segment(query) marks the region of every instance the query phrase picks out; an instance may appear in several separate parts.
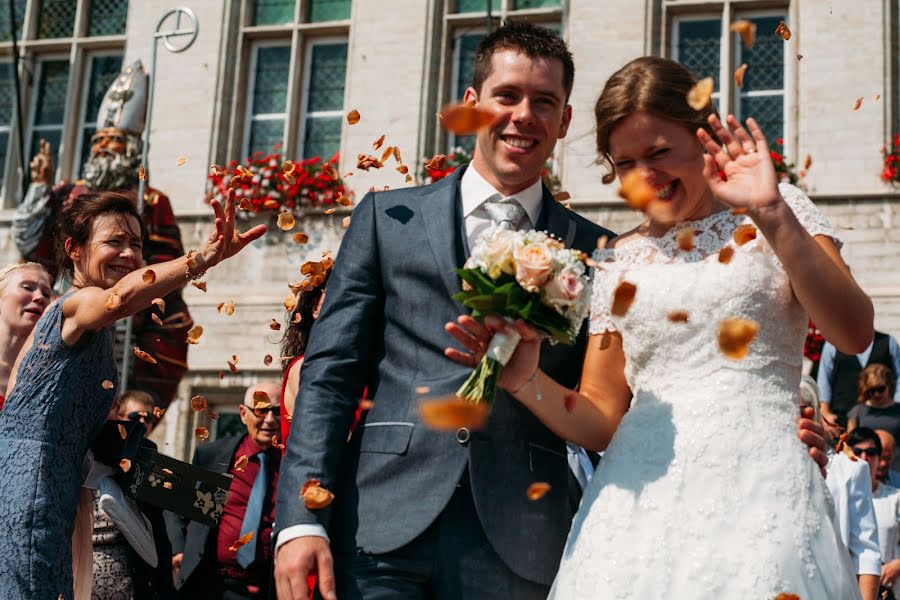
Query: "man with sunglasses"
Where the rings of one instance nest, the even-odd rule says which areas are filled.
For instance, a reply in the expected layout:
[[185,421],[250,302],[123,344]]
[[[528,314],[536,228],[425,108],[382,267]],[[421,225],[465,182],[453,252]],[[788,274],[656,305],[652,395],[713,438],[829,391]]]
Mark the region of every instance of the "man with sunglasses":
[[129,390],[120,395],[118,402],[118,419],[141,423],[146,428],[146,435],[150,435],[155,427],[156,423],[156,418],[154,414],[154,403],[152,398],[148,393],[138,390]]
[[[267,598],[271,587],[273,563],[271,539],[281,451],[275,447],[280,426],[281,386],[276,380],[254,384],[247,390],[239,411],[241,421],[246,428],[246,433],[198,445],[192,463],[201,467],[233,476],[229,496],[218,526],[213,528],[190,521],[181,530],[169,522],[176,582],[180,597],[192,600],[215,599],[243,600]],[[253,536],[244,544],[236,548],[236,542],[251,532]]]
[[[64,180],[55,184],[55,153],[50,141],[41,139],[30,167],[29,186],[14,215],[12,236],[23,259],[43,264],[55,282],[60,273],[54,254],[54,237],[60,221],[84,193],[102,191],[137,191],[141,176],[143,156],[141,134],[144,129],[147,94],[147,76],[139,61],[125,67],[109,88],[98,110],[95,134],[90,137],[90,146],[83,145],[81,158],[85,160],[81,173],[84,179],[75,181]],[[179,383],[186,369],[187,331],[194,325],[179,288],[166,296],[163,310],[153,307],[135,315],[133,319],[133,344],[149,352],[159,360],[154,364],[144,361],[131,361],[131,387],[150,392],[159,407],[165,409],[174,397]],[[149,265],[171,260],[185,254],[179,230],[168,196],[149,186],[145,191],[143,217],[148,232],[143,247],[144,262]],[[127,350],[120,345],[117,355]]]

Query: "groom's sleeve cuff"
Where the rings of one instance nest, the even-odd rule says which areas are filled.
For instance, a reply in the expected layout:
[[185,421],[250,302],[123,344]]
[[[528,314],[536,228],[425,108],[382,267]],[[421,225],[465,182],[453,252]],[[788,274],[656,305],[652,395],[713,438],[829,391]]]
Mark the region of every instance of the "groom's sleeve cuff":
[[323,526],[316,524],[300,524],[288,527],[279,532],[276,542],[275,549],[276,556],[281,546],[290,541],[297,538],[307,536],[316,536],[321,537],[330,542],[330,540]]

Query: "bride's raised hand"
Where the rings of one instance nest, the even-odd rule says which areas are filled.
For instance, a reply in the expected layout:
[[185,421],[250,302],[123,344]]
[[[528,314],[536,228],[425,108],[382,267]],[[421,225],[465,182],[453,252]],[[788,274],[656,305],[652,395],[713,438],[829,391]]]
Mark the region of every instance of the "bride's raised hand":
[[207,242],[200,251],[204,269],[215,265],[239,252],[246,246],[266,233],[266,225],[258,225],[243,233],[237,231],[235,223],[235,207],[234,190],[230,189],[228,193],[224,208],[216,198],[210,202],[215,214],[214,227]]
[[[735,209],[744,209],[751,213],[776,205],[782,200],[778,188],[778,180],[766,138],[754,119],[748,117],[746,130],[733,115],[729,114],[726,119],[730,132],[716,115],[711,115],[708,120],[717,139],[713,138],[706,130],[699,129],[696,135],[708,153],[704,157],[704,175],[710,188],[717,199]],[[720,176],[720,171],[724,173],[725,179]]]

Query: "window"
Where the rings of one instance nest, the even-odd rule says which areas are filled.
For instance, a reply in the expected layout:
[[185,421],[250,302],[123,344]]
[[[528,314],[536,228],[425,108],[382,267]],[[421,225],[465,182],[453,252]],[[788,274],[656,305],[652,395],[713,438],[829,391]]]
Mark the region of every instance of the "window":
[[17,124],[13,81],[11,37],[12,30],[7,9],[0,10],[0,188],[5,208],[22,198],[29,174],[21,172],[21,164],[27,164],[42,138],[52,142],[58,176],[66,178],[78,177],[89,144],[99,104],[108,86],[120,70],[124,48],[128,0],[14,0],[14,21],[20,53],[20,82],[22,86],[22,132],[25,160],[19,156],[16,131]]
[[[685,65],[698,78],[712,76],[715,80],[714,102],[721,113],[732,112],[742,121],[751,116],[755,118],[770,141],[788,139],[786,126],[785,75],[787,48],[782,37],[773,34],[780,20],[787,22],[787,10],[763,11],[741,11],[741,1],[733,0],[724,4],[720,13],[707,15],[672,15],[670,23],[670,56]],[[757,28],[757,38],[752,48],[745,48],[738,33],[730,32],[729,23],[744,19],[753,22]],[[742,63],[747,65],[742,88],[737,88],[732,75]]]
[[348,37],[351,0],[309,0],[299,4],[293,0],[244,0],[247,23],[241,27],[242,54],[245,65],[245,85],[235,84],[235,102],[243,106],[244,122],[235,124],[231,154],[226,160],[245,157],[258,152],[269,153],[276,147],[292,149],[285,154],[298,159],[320,156],[326,159],[339,152],[344,110],[344,95],[348,56]]
[[[471,85],[474,68],[474,58],[477,47],[486,35],[487,0],[447,0],[444,21],[446,55],[451,56],[450,65],[442,79],[444,92],[439,94],[437,110],[446,103],[461,101],[467,88]],[[525,19],[555,30],[561,31],[563,0],[490,0],[495,27],[503,18]],[[441,132],[445,137],[444,144],[437,144],[447,153],[454,152],[457,147],[470,154],[474,148],[476,136],[462,136]]]

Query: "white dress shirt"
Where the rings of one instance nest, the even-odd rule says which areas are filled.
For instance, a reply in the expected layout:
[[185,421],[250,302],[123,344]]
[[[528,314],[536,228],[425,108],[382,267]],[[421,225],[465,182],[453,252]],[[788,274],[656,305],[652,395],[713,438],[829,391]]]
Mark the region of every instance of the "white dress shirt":
[[831,456],[827,469],[826,483],[835,504],[835,522],[844,544],[849,550],[856,575],[880,575],[882,562],[868,465],[864,460],[852,461],[844,452],[837,452]]
[[887,563],[899,557],[896,551],[897,545],[900,540],[900,490],[884,483],[880,483],[873,495],[873,503],[878,531],[879,543],[883,563]]

